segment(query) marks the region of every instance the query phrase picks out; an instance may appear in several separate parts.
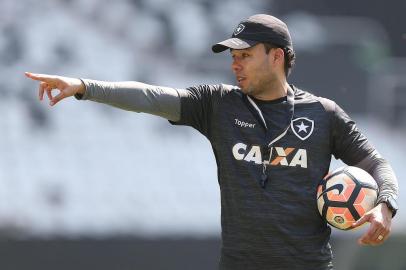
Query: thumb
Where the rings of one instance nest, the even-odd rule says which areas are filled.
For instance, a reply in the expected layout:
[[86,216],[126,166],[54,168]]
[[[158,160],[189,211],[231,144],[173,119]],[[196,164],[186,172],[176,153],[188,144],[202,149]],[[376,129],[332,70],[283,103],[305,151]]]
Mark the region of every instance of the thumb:
[[368,214],[366,214],[363,216],[358,220],[352,224],[353,229],[354,228],[362,225],[367,222],[370,218],[370,215]]
[[66,97],[64,93],[62,92],[60,92],[57,96],[53,97],[49,104],[52,106],[53,106],[61,100],[65,98]]

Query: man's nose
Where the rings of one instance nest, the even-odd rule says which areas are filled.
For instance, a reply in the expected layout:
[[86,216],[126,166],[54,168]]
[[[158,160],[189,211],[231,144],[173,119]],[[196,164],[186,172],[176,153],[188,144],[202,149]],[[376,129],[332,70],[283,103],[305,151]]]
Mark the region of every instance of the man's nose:
[[232,63],[231,68],[234,73],[236,73],[240,71],[241,71],[242,67],[238,60],[236,59],[234,59]]

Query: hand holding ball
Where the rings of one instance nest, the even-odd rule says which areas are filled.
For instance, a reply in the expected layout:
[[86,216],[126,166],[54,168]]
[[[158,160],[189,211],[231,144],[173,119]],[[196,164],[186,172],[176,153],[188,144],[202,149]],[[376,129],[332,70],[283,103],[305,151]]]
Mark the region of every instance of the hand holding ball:
[[318,209],[322,217],[331,225],[339,229],[344,230],[352,229],[351,225],[368,211],[375,207],[378,193],[378,185],[370,174],[362,169],[356,167],[348,166],[346,167],[342,167],[327,175],[320,183],[317,190],[317,201]]

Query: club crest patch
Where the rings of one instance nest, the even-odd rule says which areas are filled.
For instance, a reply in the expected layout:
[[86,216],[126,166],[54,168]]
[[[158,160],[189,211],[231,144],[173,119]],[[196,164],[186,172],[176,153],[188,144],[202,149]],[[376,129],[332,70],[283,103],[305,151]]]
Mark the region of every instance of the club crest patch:
[[291,124],[291,128],[293,132],[299,139],[304,140],[305,140],[310,137],[314,129],[314,121],[305,117],[300,117],[293,120],[292,120]]
[[239,24],[234,31],[233,34],[235,36],[239,34],[245,29],[245,25],[243,24]]

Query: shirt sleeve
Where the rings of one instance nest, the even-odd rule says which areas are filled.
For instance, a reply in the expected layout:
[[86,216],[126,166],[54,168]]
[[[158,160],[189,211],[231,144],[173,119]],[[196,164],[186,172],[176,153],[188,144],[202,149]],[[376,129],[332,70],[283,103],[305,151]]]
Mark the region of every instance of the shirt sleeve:
[[392,197],[396,199],[398,195],[398,182],[395,174],[390,165],[378,152],[370,143],[365,135],[357,128],[356,124],[338,105],[334,103],[334,109],[332,112],[332,150],[333,154],[336,158],[341,160],[348,165],[358,167],[363,169],[370,173],[377,183],[379,188],[378,203],[382,201],[386,197]]
[[180,117],[180,98],[177,89],[168,87],[156,86],[133,81],[123,82],[108,82],[84,79],[81,79],[85,86],[85,91],[84,95],[76,94],[75,97],[80,100],[89,100],[110,105],[124,110],[147,113],[163,117],[167,119],[177,121]]
[[391,197],[397,200],[398,194],[398,182],[395,174],[392,168],[388,162],[376,151],[370,155],[365,158],[360,162],[356,166],[365,170],[370,173],[377,183],[379,188],[379,193],[377,203],[382,202],[384,198]]
[[198,86],[190,87],[186,89],[177,89],[178,93],[181,98],[181,108],[180,119],[177,121],[171,121],[169,122],[175,125],[182,125],[191,126],[207,137],[210,138],[212,119],[222,96],[227,88],[225,85],[200,85]]
[[355,165],[366,157],[372,154],[376,150],[369,142],[366,136],[360,132],[355,123],[338,105],[334,103],[334,109],[332,113],[332,136],[331,140],[332,146],[332,152],[336,159],[340,159],[348,165]]

